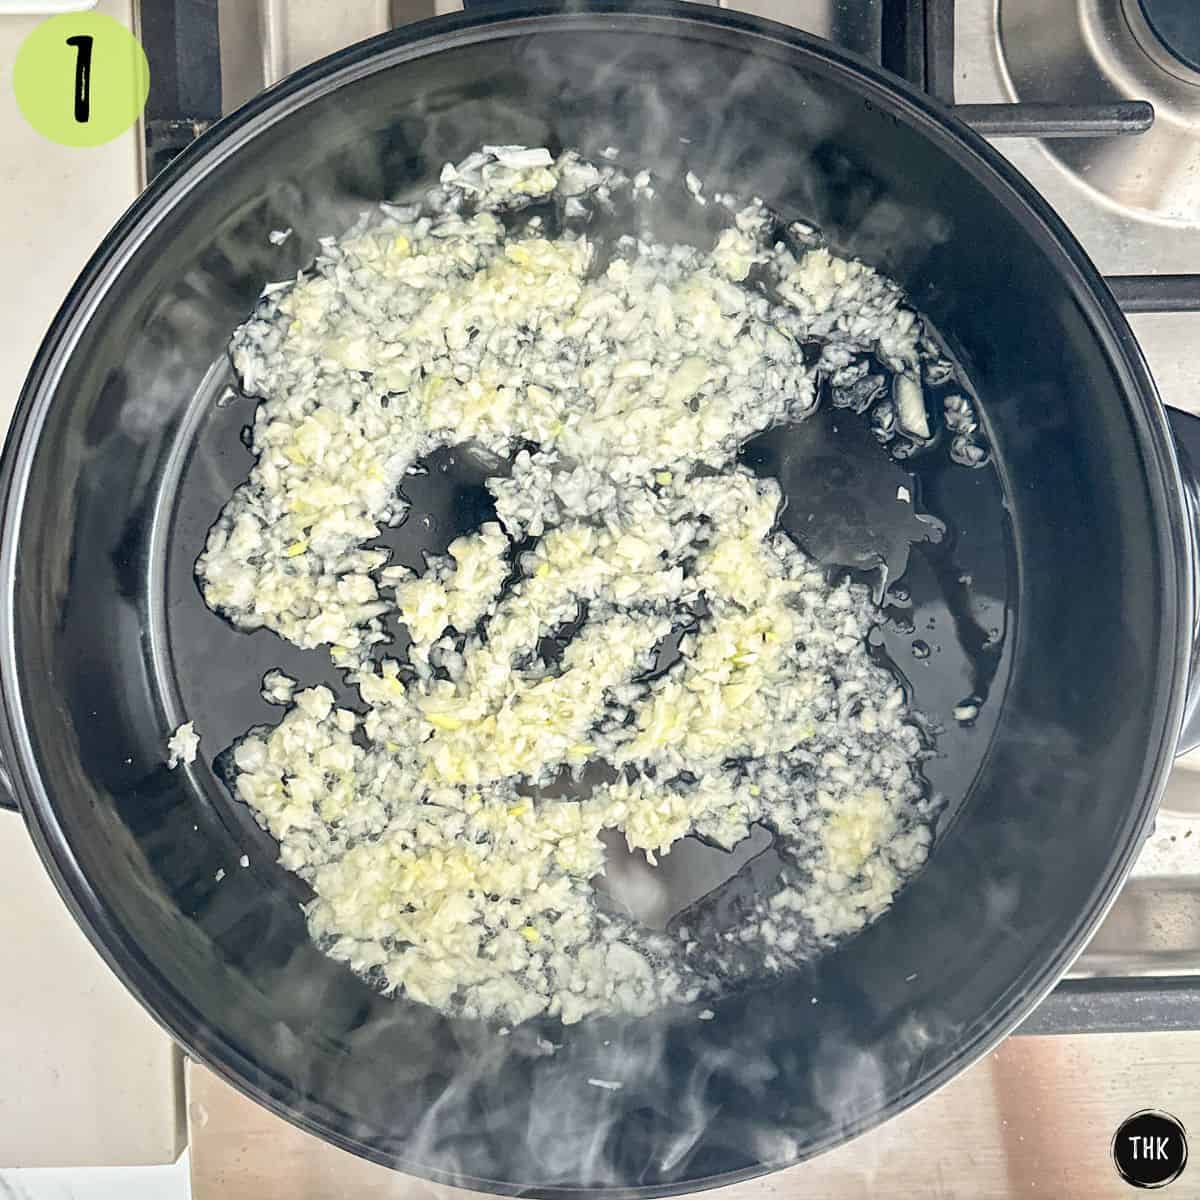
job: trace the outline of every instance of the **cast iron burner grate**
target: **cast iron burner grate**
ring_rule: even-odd
[[[1154,109],[1147,101],[1132,100],[1109,104],[1076,105],[1020,102],[1001,104],[955,104],[954,99],[954,0],[883,0],[882,65],[952,108],[956,116],[986,137],[1076,138],[1134,136],[1147,131],[1154,122]],[[1193,274],[1111,275],[1105,279],[1125,313],[1154,313],[1200,311],[1200,275]]]

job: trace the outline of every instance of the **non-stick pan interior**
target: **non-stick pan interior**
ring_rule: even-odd
[[[77,295],[51,406],[34,397],[15,573],[13,618],[20,716],[46,792],[30,812],[76,903],[140,995],[196,1052],[255,1093],[343,1145],[408,1169],[511,1189],[600,1185],[668,1189],[805,1156],[913,1100],[980,1049],[1049,978],[1111,887],[1147,811],[1147,761],[1164,739],[1176,594],[1160,473],[1117,345],[1051,236],[959,142],[855,72],[814,53],[698,19],[605,16],[495,26],[410,47],[399,37],[344,56],[338,77],[310,74],[216,134],[151,200],[94,279],[89,320]],[[760,196],[901,281],[959,361],[978,398],[994,460],[982,471],[953,465],[942,445],[902,464],[889,459],[854,415],[840,410],[746,448],[747,463],[781,478],[789,498],[784,520],[832,567],[871,545],[892,565],[878,640],[943,733],[926,774],[948,801],[934,858],[878,924],[805,969],[726,996],[711,1022],[675,1010],[644,1021],[521,1026],[507,1038],[377,994],[309,944],[300,907],[305,894],[212,768],[212,758],[251,725],[279,719],[257,690],[267,668],[339,684],[319,653],[295,651],[268,633],[237,634],[203,606],[190,574],[210,523],[251,462],[239,436],[254,402],[228,395],[224,344],[267,280],[289,277],[370,202],[408,192],[484,142],[619,150],[623,160],[668,174],[691,169],[713,187]],[[414,514],[390,539],[399,559],[412,565],[488,515],[478,470],[462,457],[428,476]],[[185,773],[165,769],[164,738],[186,718],[203,734],[201,761]],[[962,728],[949,713],[971,695],[984,700],[979,721]],[[943,526],[895,511],[898,485]],[[695,236],[682,212],[661,236]],[[728,871],[698,850],[693,870]],[[289,226],[295,234],[277,248],[266,233]]]

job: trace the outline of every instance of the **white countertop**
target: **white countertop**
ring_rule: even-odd
[[[0,810],[0,1098],[0,1168],[174,1163],[183,1145],[181,1063],[175,1046],[116,980],[72,920],[40,864],[19,816]],[[100,148],[68,148],[49,143],[27,125],[18,111],[10,83],[18,45],[41,18],[0,14],[0,220],[5,281],[0,298],[0,428],[7,426],[27,369],[44,332],[80,268],[139,189],[138,129]],[[131,0],[102,0],[100,10],[130,24]],[[16,1179],[0,1173],[0,1195],[22,1195]]]

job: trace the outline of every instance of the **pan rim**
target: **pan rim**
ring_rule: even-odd
[[[1065,935],[1061,945],[1017,996],[1005,994],[972,1042],[881,1110],[849,1123],[836,1137],[806,1148],[806,1159],[865,1131],[927,1097],[1001,1042],[1053,988],[1111,906],[1153,821],[1182,721],[1189,653],[1169,653],[1171,647],[1190,647],[1195,599],[1181,478],[1174,447],[1147,364],[1127,322],[1094,265],[1052,209],[1002,157],[938,102],[864,59],[796,30],[748,15],[668,0],[600,0],[572,13],[545,0],[531,4],[504,4],[394,30],[314,63],[256,97],[202,137],[153,181],[115,226],[75,282],[39,349],[18,402],[0,466],[4,510],[0,542],[0,755],[10,768],[24,817],[41,858],[78,923],[116,975],[184,1050],[245,1094],[303,1129],[372,1161],[430,1179],[515,1193],[550,1196],[578,1195],[580,1188],[520,1189],[508,1182],[452,1177],[420,1164],[407,1164],[367,1143],[355,1141],[286,1101],[287,1086],[266,1077],[260,1065],[239,1058],[238,1048],[204,1030],[187,997],[166,981],[95,894],[56,821],[24,726],[14,633],[19,534],[29,470],[41,428],[79,335],[137,254],[146,233],[205,177],[263,131],[307,103],[370,74],[399,67],[406,61],[476,42],[545,32],[624,29],[703,36],[733,30],[761,51],[805,59],[847,74],[981,181],[1033,231],[1080,305],[1126,399],[1162,548],[1162,627],[1155,698],[1146,719],[1150,732],[1139,797],[1129,808],[1122,845],[1095,886],[1091,902]],[[613,1195],[665,1195],[737,1182],[777,1168],[764,1166],[676,1185],[623,1189]]]

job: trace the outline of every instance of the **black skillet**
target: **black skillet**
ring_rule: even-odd
[[[1095,269],[1051,210],[999,156],[933,101],[854,56],[792,30],[708,6],[605,2],[567,13],[540,3],[436,20],[357,45],[294,75],[218,124],[156,180],[104,242],[59,312],[30,373],[5,451],[0,622],[0,746],[21,812],[68,905],[119,976],[190,1053],[275,1111],[347,1149],[413,1173],[502,1191],[691,1190],[793,1162],[852,1137],[925,1096],[992,1048],[1054,985],[1110,905],[1146,834],[1183,725],[1195,622],[1193,512],[1167,419],[1130,330]],[[899,281],[958,363],[976,398],[992,460],[978,471],[953,465],[942,439],[926,453],[897,464],[841,409],[747,449],[747,461],[784,481],[790,527],[834,568],[849,544],[894,556],[880,643],[944,733],[928,775],[949,800],[931,862],[879,922],[809,967],[713,1001],[714,1020],[675,1010],[647,1020],[520,1027],[509,1038],[376,993],[309,943],[294,881],[213,769],[213,755],[253,723],[278,719],[257,693],[261,673],[278,664],[313,682],[324,657],[290,650],[269,634],[239,635],[202,606],[190,572],[211,520],[250,462],[238,436],[252,402],[219,403],[228,380],[224,346],[267,280],[287,276],[368,203],[411,189],[484,142],[620,150],[630,163],[699,174],[711,188],[758,194]],[[476,478],[446,471],[420,500],[432,521],[408,521],[395,548],[411,561],[488,513]],[[879,497],[906,480],[945,528],[939,539],[878,521]],[[204,734],[202,758],[186,773],[165,770],[163,738],[186,714]],[[974,723],[956,724],[951,709],[971,696],[983,703]],[[265,235],[287,225],[296,233],[280,248]]]

